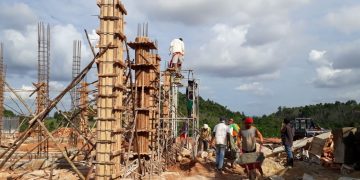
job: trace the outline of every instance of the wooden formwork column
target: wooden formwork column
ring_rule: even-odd
[[[154,119],[153,115],[157,108],[153,106],[152,93],[156,92],[153,90],[158,88],[156,83],[154,83],[156,79],[152,78],[154,74],[153,72],[156,67],[156,59],[154,55],[149,51],[156,48],[155,43],[150,41],[149,37],[140,36],[135,39],[135,42],[127,43],[131,48],[135,50],[135,64],[131,66],[135,71],[135,84],[137,93],[137,97],[135,101],[136,108],[137,112],[136,122],[137,134],[137,140],[134,142],[138,142],[134,146],[138,151],[142,155],[150,155],[151,153],[149,146],[153,142],[151,133],[155,130],[152,125]]]
[[[162,104],[162,113],[161,115],[164,120],[163,121],[164,130],[166,134],[170,135],[169,131],[171,130],[169,121],[170,115],[170,98],[171,76],[171,72],[167,71],[166,70],[163,74],[162,97],[163,95]]]
[[[158,149],[159,148],[158,139],[157,139],[160,134],[156,134],[161,132],[157,131],[154,130],[160,130],[158,126],[160,126],[160,116],[159,97],[160,77],[160,63],[161,59],[159,55],[153,52],[150,52],[150,63],[153,65],[149,71],[150,73],[149,72],[150,78],[149,76],[150,86],[153,87],[149,89],[150,101],[149,99],[150,114],[150,118],[149,116],[150,122],[150,126],[153,131],[151,131],[151,146],[153,150],[154,151]]]
[[[100,37],[99,45],[100,51],[106,48],[107,44],[111,43],[111,45],[104,55],[97,59],[98,65],[98,74],[99,82],[98,89],[97,112],[97,126],[96,163],[96,179],[116,179],[120,178],[120,174],[121,136],[121,132],[117,132],[121,127],[122,115],[124,111],[122,100],[122,95],[124,90],[123,81],[124,78],[123,73],[124,68],[123,55],[123,40],[125,39],[124,30],[124,15],[127,13],[124,7],[119,0],[97,0],[97,4],[100,8],[100,28],[97,32]]]

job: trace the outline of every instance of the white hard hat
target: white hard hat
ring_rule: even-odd
[[[203,128],[208,129],[209,127],[206,123],[205,125],[204,123]]]

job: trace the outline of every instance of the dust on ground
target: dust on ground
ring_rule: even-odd
[[[175,165],[168,168],[166,172],[162,174],[161,179],[178,180],[176,179],[189,180],[215,179],[234,180],[243,179],[247,179],[247,176],[242,167],[238,165],[235,166],[235,168],[231,168],[230,163],[225,164],[224,173],[220,173],[215,170],[215,164],[213,158],[207,159],[198,158],[193,161],[187,158],[185,158],[179,163]],[[262,164],[262,168],[265,176],[259,179],[270,179],[270,177],[279,176],[286,180],[303,179],[304,174],[310,175],[316,180],[327,180],[338,179],[342,177],[360,178],[360,172],[354,172],[350,174],[346,175],[342,175],[339,169],[333,169],[321,166],[322,165],[300,161],[295,161],[294,167],[290,169],[285,167],[276,161],[272,158],[266,158]]]

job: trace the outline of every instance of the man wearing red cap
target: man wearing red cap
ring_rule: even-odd
[[[249,117],[246,117],[244,121],[245,127],[246,128],[241,128],[239,135],[239,138],[241,142],[241,148],[243,153],[255,152],[256,150],[256,137],[259,138],[259,141],[262,145],[263,141],[263,137],[259,130],[254,126],[252,125],[253,123],[253,118]]]
[[[241,128],[239,135],[239,138],[241,142],[241,147],[238,147],[242,150],[242,153],[247,153],[256,152],[256,138],[259,138],[259,143],[263,144],[263,137],[259,130],[254,126],[252,125],[253,123],[253,118],[249,117],[246,117],[244,121],[244,124],[245,128]],[[253,168],[259,169],[260,172],[263,176],[263,172],[261,166],[256,166],[252,167],[249,167],[249,170],[255,169]],[[239,145],[240,146],[240,142]]]

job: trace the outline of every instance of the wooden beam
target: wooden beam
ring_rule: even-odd
[[[52,139],[55,145],[58,149],[62,153],[64,157],[70,165],[75,172],[77,173],[80,178],[81,179],[85,180],[85,178],[82,174],[77,168],[74,164],[70,159],[67,154],[59,145],[56,141],[56,140],[48,130],[42,122],[38,119],[36,119],[36,121],[43,129],[50,138],[51,139]]]

